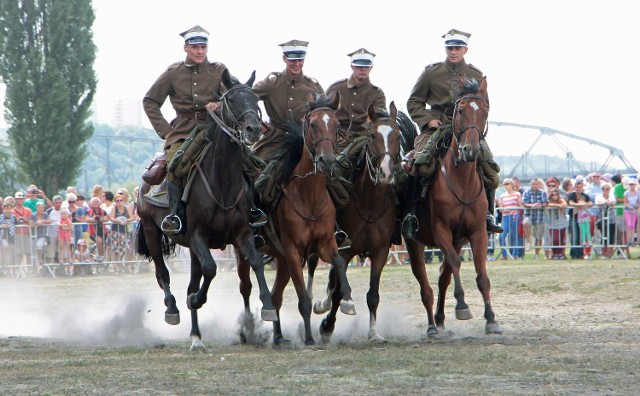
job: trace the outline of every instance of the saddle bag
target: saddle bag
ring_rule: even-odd
[[[157,152],[149,165],[145,169],[142,174],[142,180],[146,183],[150,185],[159,185],[163,181],[165,177],[167,172],[167,168],[166,153],[162,152]]]
[[[181,179],[187,176],[191,168],[205,146],[206,142],[206,134],[200,132],[205,126],[201,127],[197,125],[180,147],[171,161],[168,169],[176,178]]]

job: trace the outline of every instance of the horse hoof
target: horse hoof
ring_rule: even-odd
[[[439,333],[438,328],[435,326],[429,326],[428,330],[427,331],[427,336],[429,337],[433,337],[438,335]]]
[[[502,334],[503,331],[502,330],[500,326],[495,322],[491,322],[493,323],[487,323],[485,327],[485,333],[488,334]]]
[[[340,304],[340,308],[341,312],[347,315],[357,315],[354,302],[352,300],[346,301],[342,300]]]
[[[176,314],[165,314],[165,322],[170,325],[178,325],[180,322],[180,314],[178,313]]]
[[[275,309],[273,310],[262,309],[261,312],[261,317],[263,321],[277,321],[278,319],[277,313]]]
[[[469,308],[465,308],[463,309],[456,309],[455,312],[456,319],[461,320],[469,320],[473,318],[473,316]]]
[[[374,334],[370,334],[368,337],[368,341],[369,339],[370,343],[378,344],[382,344],[387,343],[386,339],[383,337],[376,333]]]
[[[293,345],[290,340],[289,340],[285,338],[277,338],[273,340],[274,347],[282,349],[289,349],[293,347]]]
[[[321,314],[325,313],[329,311],[331,307],[331,301],[329,300],[328,302],[322,301],[316,301],[313,306],[313,312],[316,314]]]
[[[200,338],[194,337],[192,340],[192,344],[190,348],[190,351],[193,352],[206,352],[206,349]]]

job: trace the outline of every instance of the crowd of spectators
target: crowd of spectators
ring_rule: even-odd
[[[527,251],[533,249],[533,259],[589,259],[594,257],[609,258],[616,256],[630,258],[629,246],[636,246],[640,227],[638,216],[640,193],[637,188],[638,181],[636,175],[628,176],[594,173],[585,176],[579,175],[561,180],[555,177],[545,179],[533,178],[526,189],[521,186],[519,178],[504,178],[503,183],[503,192],[496,195],[497,217],[505,230],[499,237],[499,257],[504,260],[511,259],[522,259]],[[490,259],[495,259],[490,252]]]
[[[71,186],[62,194],[58,194],[49,199],[41,189],[32,184],[25,191],[18,191],[14,194],[0,199],[0,274],[18,276],[21,270],[26,275],[45,274],[52,269],[47,264],[66,275],[92,274],[98,271],[133,272],[134,255],[132,244],[133,233],[138,222],[135,198],[137,191],[132,194],[123,186],[115,192],[105,190],[101,185],[94,185],[90,197],[79,194],[75,187]]]

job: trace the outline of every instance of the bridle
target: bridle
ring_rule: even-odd
[[[316,140],[315,136],[311,136],[312,138],[311,147],[307,142],[306,135],[309,130],[309,119],[312,114],[322,111],[330,112],[335,114],[335,110],[328,106],[322,106],[311,110],[305,114],[304,121],[302,127],[303,135],[305,135],[304,146],[308,154],[311,159],[314,166],[313,172],[306,175],[304,177],[308,176],[310,174],[316,174],[318,165],[319,158],[317,158],[317,146],[321,143],[326,140],[330,141],[332,146],[332,151],[335,151],[335,143],[337,139],[337,129],[336,132],[336,136],[332,138],[329,136],[325,136],[320,138]]]
[[[456,127],[459,106],[462,100],[472,99],[482,101],[488,108],[489,106],[488,100],[484,97],[477,95],[467,95],[460,98],[455,102],[452,123],[453,131],[452,135],[456,145],[458,148],[458,153],[455,153],[454,158],[455,166],[458,166],[460,161],[460,140],[465,132],[470,129],[475,129],[479,134],[481,139],[485,138],[488,131],[488,117],[485,121],[483,131],[476,124],[472,124],[457,128]]]
[[[370,145],[372,137],[369,137],[367,142],[365,146],[365,160],[367,168],[367,172],[370,179],[374,184],[374,185],[378,185],[380,182],[380,176],[382,173],[381,167],[377,163],[379,158],[388,155],[393,158],[393,154],[389,151],[382,152],[378,153],[373,153]],[[391,122],[395,121],[388,117],[378,118],[375,122]],[[393,170],[395,175],[397,169],[399,165],[399,161],[395,161],[394,169]],[[399,160],[399,152],[395,157]]]
[[[252,88],[245,84],[236,84],[231,87],[224,93],[220,99],[222,103],[220,111],[222,120],[212,111],[208,111],[212,118],[218,123],[225,133],[226,133],[231,137],[234,142],[241,144],[244,142],[244,138],[243,133],[240,129],[240,122],[249,114],[255,114],[258,120],[261,120],[262,115],[259,107],[255,110],[251,108],[246,109],[239,115],[235,115],[229,102],[229,97],[230,93],[241,89],[258,98]]]

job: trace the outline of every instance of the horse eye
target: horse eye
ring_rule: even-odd
[[[376,133],[370,133],[370,138],[373,139],[376,137]]]

